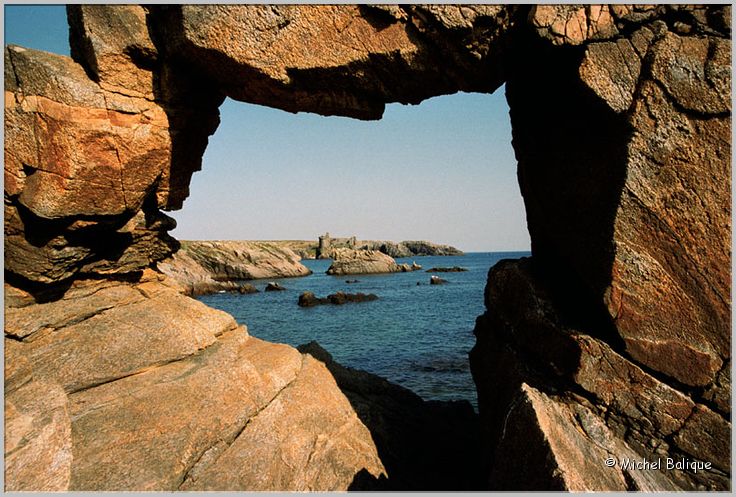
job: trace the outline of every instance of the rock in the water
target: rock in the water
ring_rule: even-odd
[[[356,279],[352,279],[354,280],[346,280],[345,283],[350,284],[358,283],[360,281]]]
[[[411,266],[407,263],[401,263],[403,264],[399,264],[399,269],[400,267],[401,272],[410,272],[414,271],[422,269],[421,268],[421,266],[415,263],[414,262]]]
[[[259,291],[255,286],[249,283],[245,283],[238,286],[237,291],[241,294],[249,294],[258,293]]]
[[[438,285],[447,283],[447,280],[446,280],[434,275],[430,277],[430,284],[433,285]]]
[[[278,283],[274,282],[270,282],[266,285],[265,290],[266,292],[279,291],[285,291],[286,289]]]
[[[372,250],[334,249],[332,253],[334,258],[333,262],[327,271],[327,274],[334,275],[369,274],[401,272],[401,267],[397,265],[394,259],[378,251]]]
[[[457,266],[454,266],[452,267],[434,267],[427,270],[426,272],[466,272],[467,270],[468,269]]]
[[[318,305],[329,304],[342,305],[346,303],[364,302],[376,300],[379,298],[374,294],[370,294],[358,293],[354,294],[339,292],[331,294],[324,298],[316,297],[314,293],[305,291],[299,296],[298,303],[299,307],[312,307]]]

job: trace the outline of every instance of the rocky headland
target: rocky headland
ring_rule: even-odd
[[[320,236],[317,240],[271,240],[262,242],[289,249],[304,259],[323,259],[332,258],[331,250],[338,248],[347,248],[365,250],[375,250],[383,253],[393,258],[402,258],[420,256],[448,256],[465,255],[462,251],[451,246],[438,244],[427,241],[404,241],[400,242],[367,240],[359,240],[355,237],[341,238],[332,238],[328,234]]]
[[[223,291],[240,291],[244,286],[243,280],[264,279],[304,276],[311,274],[310,270],[300,263],[300,257],[290,250],[269,242],[213,241],[183,241],[179,250],[170,257],[159,262],[157,266],[160,271],[170,277],[185,289],[189,295],[198,295]]]
[[[394,258],[402,258],[420,256],[460,256],[465,253],[451,246],[438,244],[426,241],[404,241],[400,242],[382,241],[361,241],[358,245],[360,249],[369,250],[377,250]]]
[[[463,489],[611,491],[640,490],[731,490],[731,5],[424,5],[69,5],[71,58],[14,46],[5,47],[5,490],[347,490],[398,477],[395,489]],[[532,244],[532,258],[503,261],[490,270],[485,295],[486,312],[477,320],[470,363],[478,393],[479,421],[465,407],[436,406],[380,382],[348,375],[328,359],[256,339],[230,317],[181,294],[182,288],[153,267],[179,249],[169,232],[176,225],[166,213],[181,207],[226,97],[291,111],[378,120],[388,102],[412,103],[459,91],[492,92],[504,84],[509,105],[519,177]],[[605,460],[661,463],[643,471]],[[668,468],[668,460],[709,464],[696,472],[691,464]],[[417,406],[416,416],[391,401]]]

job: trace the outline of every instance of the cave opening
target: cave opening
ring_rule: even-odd
[[[220,108],[220,124],[207,145],[201,170],[191,177],[190,193],[181,210],[172,212],[178,227],[170,233],[179,240],[302,241],[303,245],[285,244],[303,257],[302,263],[313,273],[306,277],[249,281],[260,292],[273,280],[277,281],[289,291],[253,294],[218,293],[197,297],[208,305],[227,311],[259,338],[298,346],[314,340],[331,353],[338,363],[384,376],[430,400],[466,399],[476,406],[475,387],[468,367],[468,353],[475,340],[472,332],[475,318],[484,312],[483,295],[488,269],[500,259],[528,256],[530,244],[523,203],[518,186],[505,87],[492,94],[462,93],[432,98],[417,106],[388,104],[381,120],[367,121],[305,113],[293,114],[275,109],[226,99]],[[396,263],[423,265],[423,270],[406,273],[344,276],[325,275],[332,259],[316,260],[304,249],[306,242],[314,245],[325,231],[336,237],[356,237],[358,248],[369,241],[423,240],[460,249],[466,255],[396,257]],[[308,309],[297,307],[297,296],[306,290],[322,297],[336,292],[376,294],[378,302]],[[430,285],[430,268],[456,266],[469,271],[438,275],[447,285]]]

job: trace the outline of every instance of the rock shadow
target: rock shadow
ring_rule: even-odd
[[[300,352],[309,354],[323,362],[365,426],[369,429],[388,476],[376,478],[364,470],[356,474],[348,490],[377,491],[459,491],[482,490],[486,488],[482,471],[479,418],[468,401],[425,401],[409,390],[394,384],[374,374],[342,366],[334,361],[329,353],[313,341],[298,347]]]

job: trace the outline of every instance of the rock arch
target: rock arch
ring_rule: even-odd
[[[471,357],[486,434],[490,484],[496,488],[641,489],[645,488],[730,488],[730,124],[730,7],[626,6],[69,6],[73,60],[17,47],[6,47],[5,258],[7,281],[38,294],[81,277],[110,277],[142,270],[176,249],[176,241],[166,234],[173,224],[162,211],[180,208],[218,118],[217,108],[225,96],[284,109],[378,119],[386,102],[417,103],[430,96],[461,91],[493,92],[505,81],[533,252],[531,260],[500,264],[491,271],[486,292],[487,311],[476,326],[477,343]],[[597,460],[612,452],[616,457],[685,458],[711,461],[711,472],[670,471],[643,475],[603,467]],[[520,475],[515,443],[530,438],[555,466],[541,465]]]

